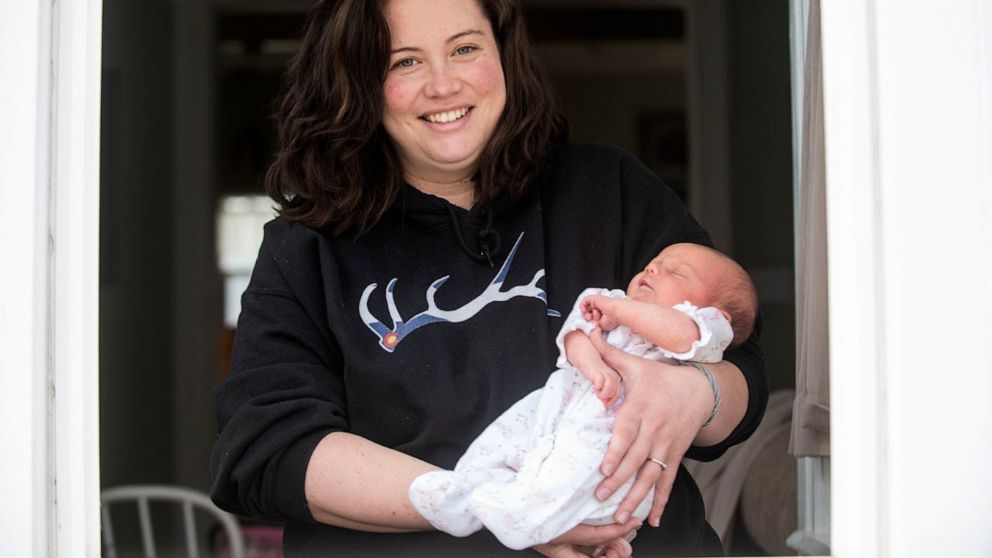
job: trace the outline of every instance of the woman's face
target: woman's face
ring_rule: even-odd
[[[490,23],[475,0],[387,0],[383,8],[392,39],[389,67],[384,84],[384,126],[399,152],[407,179],[415,184],[422,181],[441,183],[463,180],[475,173],[480,155],[492,134],[505,106],[506,92],[498,48]]]

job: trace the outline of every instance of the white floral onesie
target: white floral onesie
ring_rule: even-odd
[[[567,359],[564,349],[564,335],[579,328],[589,334],[595,327],[581,316],[580,303],[585,297],[596,294],[625,299],[626,295],[621,290],[587,289],[581,293],[556,339],[560,352],[556,370],[543,387],[524,397],[491,423],[470,446],[452,471],[436,471],[416,477],[408,492],[414,507],[437,529],[461,538],[486,527],[507,547],[518,550],[547,542],[580,524],[604,524],[613,522],[613,514],[633,483],[633,477],[603,503],[594,498],[594,490],[605,477],[598,471],[610,438],[620,400],[610,409],[605,408],[589,381]],[[718,363],[734,335],[729,323],[720,311],[712,307],[698,308],[687,301],[674,307],[692,317],[700,329],[700,337],[688,352],[676,354],[655,346],[623,325],[608,333],[606,339],[612,345],[634,355],[654,360],[689,360]],[[632,514],[645,519],[652,501],[651,492]]]

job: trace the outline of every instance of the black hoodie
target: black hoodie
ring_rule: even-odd
[[[679,242],[710,243],[707,235],[671,191],[631,155],[603,145],[565,145],[554,149],[544,174],[523,200],[466,210],[407,186],[378,224],[362,236],[337,236],[277,219],[268,223],[251,282],[243,297],[230,378],[214,389],[220,430],[212,459],[213,498],[220,506],[235,513],[285,520],[285,556],[512,556],[486,531],[461,540],[442,533],[374,534],[320,525],[311,518],[304,496],[305,469],[316,444],[331,431],[347,431],[450,470],[482,429],[522,396],[542,386],[556,363],[555,337],[576,296],[586,287],[624,288],[631,277],[667,245]],[[720,553],[713,532],[705,523],[701,496],[689,475],[681,467],[659,528],[642,527],[634,544],[636,552],[672,555]],[[688,458],[712,460],[756,429],[768,397],[761,351],[752,341],[724,355],[744,372],[750,394],[747,415],[728,440],[714,447],[689,449]]]

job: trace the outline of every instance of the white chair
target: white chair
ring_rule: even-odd
[[[118,558],[118,551],[109,508],[111,504],[134,502],[137,507],[143,550],[146,558],[157,558],[157,553],[149,501],[170,502],[181,507],[186,551],[189,558],[199,558],[201,554],[199,536],[200,531],[196,530],[195,510],[200,510],[215,519],[223,528],[229,542],[229,554],[231,558],[245,558],[245,546],[241,528],[235,516],[220,509],[204,494],[198,491],[180,487],[160,485],[132,485],[106,489],[101,493],[103,539],[106,558]]]

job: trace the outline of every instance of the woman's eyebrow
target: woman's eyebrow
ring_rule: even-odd
[[[465,36],[472,35],[485,35],[481,30],[471,29],[469,30],[463,31],[452,36],[445,42],[449,43],[457,40]]]
[[[457,33],[446,40],[446,43],[450,43],[466,36],[475,35],[485,35],[481,30],[471,29]],[[391,50],[390,54],[393,55],[402,52],[421,52],[423,49],[416,47],[401,47]]]

